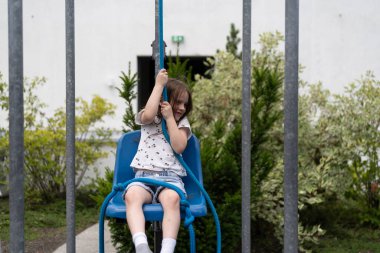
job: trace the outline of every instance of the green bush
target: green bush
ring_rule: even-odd
[[[378,129],[380,120],[378,112],[380,108],[380,82],[375,79],[373,73],[367,72],[361,79],[347,86],[344,93],[337,95],[331,95],[327,90],[323,90],[321,83],[303,85],[305,90],[300,97],[300,124],[299,139],[300,157],[299,161],[301,189],[305,192],[313,192],[307,189],[313,188],[322,200],[329,200],[334,199],[336,205],[347,202],[347,198],[351,199],[361,206],[361,215],[357,217],[361,223],[377,227],[379,226],[379,205],[380,193],[378,185],[380,168],[379,164],[380,136]]]
[[[93,184],[91,186],[94,192],[90,194],[90,198],[95,201],[97,207],[100,209],[104,200],[107,196],[112,190],[112,185],[114,172],[109,167],[105,168],[105,176],[103,177],[97,177],[93,180]]]
[[[126,127],[127,128],[123,128],[123,132],[127,132],[131,130],[135,130],[139,129],[139,127],[135,122],[134,117],[135,119],[135,115],[133,111],[133,107],[132,105],[137,96],[136,95],[135,89],[137,82],[137,74],[131,74],[130,63],[129,65],[128,72],[127,74],[123,72],[122,72],[120,77],[119,77],[122,82],[121,84],[121,88],[116,87],[116,89],[119,93],[119,96],[125,100],[126,106],[125,112],[123,116],[123,122]]]
[[[35,78],[31,80],[27,79],[24,80],[24,116],[25,120],[24,143],[25,159],[24,163],[25,173],[25,189],[26,199],[37,202],[41,201],[46,202],[56,197],[64,194],[66,187],[66,172],[65,153],[66,139],[65,126],[66,115],[63,108],[57,109],[52,117],[47,116],[43,109],[47,106],[40,101],[39,97],[35,94],[37,89],[45,84],[46,80],[43,78]],[[98,159],[109,155],[105,152],[101,148],[106,145],[113,145],[111,138],[111,130],[101,127],[97,127],[97,124],[102,121],[105,116],[113,114],[115,106],[100,97],[95,95],[89,103],[80,98],[76,100],[76,140],[75,145],[76,155],[75,159],[76,179],[76,187],[79,187],[86,174]],[[2,164],[8,172],[9,160],[9,132],[5,129],[4,134],[0,135],[0,153],[3,152],[5,160]],[[1,85],[0,94],[0,101],[2,108],[8,110],[8,101],[6,92],[8,88],[6,84],[0,80]]]

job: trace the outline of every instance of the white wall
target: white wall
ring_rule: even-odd
[[[88,99],[94,94],[99,94],[118,106],[116,117],[107,120],[107,124],[113,128],[121,129],[124,104],[112,87],[119,84],[118,76],[122,70],[126,71],[130,60],[133,72],[137,70],[136,65],[137,55],[151,55],[150,45],[154,38],[154,0],[79,0],[75,2],[76,70],[76,96]],[[373,0],[300,0],[300,63],[307,67],[301,77],[310,82],[322,81],[333,92],[341,92],[344,85],[358,78],[367,70],[374,70],[376,75],[380,76],[380,32],[378,34],[380,1]],[[47,76],[47,83],[40,93],[44,100],[52,110],[65,104],[65,8],[63,0],[23,0],[24,29],[24,75],[28,77],[39,76]],[[224,49],[230,24],[234,22],[239,29],[242,23],[242,0],[164,0],[164,39],[168,45],[167,51],[175,52],[175,46],[170,39],[172,35],[185,35],[185,41],[181,48],[181,55],[212,55],[218,49]],[[256,47],[260,32],[277,31],[284,33],[285,0],[252,0],[252,45]],[[7,0],[0,0],[0,70],[8,81],[8,67]]]
[[[357,0],[315,0],[311,1],[305,0],[300,0],[300,63],[307,67],[301,78],[311,82],[322,81],[324,86],[335,92],[342,92],[345,85],[358,79],[368,70],[373,70],[380,80],[380,35],[379,31],[380,23],[380,16],[378,15],[380,8],[380,1],[374,0],[365,0],[361,1]]]

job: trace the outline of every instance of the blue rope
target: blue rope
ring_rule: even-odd
[[[196,178],[191,170],[183,159],[181,155],[177,154],[173,149],[173,151],[176,157],[180,162],[192,179],[196,184],[204,195],[206,200],[209,205],[214,218],[215,226],[216,224],[217,242],[217,253],[221,253],[221,230],[219,221],[217,213],[213,204],[208,194],[203,187]],[[159,55],[160,69],[164,68],[164,53],[163,30],[163,0],[159,0]],[[162,130],[166,140],[170,143],[170,138],[167,132],[166,125],[166,121],[162,119]],[[168,101],[167,89],[165,85],[163,92],[164,101]],[[195,252],[194,250],[190,252]]]
[[[104,218],[106,210],[107,207],[109,202],[116,194],[118,190],[117,188],[114,188],[112,191],[106,198],[103,202],[103,205],[102,203],[99,219],[99,251],[100,253],[104,253]]]
[[[163,0],[159,0],[158,4],[159,4],[158,10],[159,14],[159,65],[160,69],[163,69],[164,67],[164,56],[165,48],[164,50],[163,30]],[[162,93],[164,102],[165,101],[168,101],[167,87],[165,86]],[[164,135],[166,140],[170,139],[169,138],[167,131],[163,132]],[[164,119],[162,122],[162,128],[165,129],[166,129],[166,122]]]

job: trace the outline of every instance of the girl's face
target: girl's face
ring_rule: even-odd
[[[189,96],[187,92],[184,92],[181,94],[174,100],[172,105],[174,117],[177,122],[179,121],[186,112]]]

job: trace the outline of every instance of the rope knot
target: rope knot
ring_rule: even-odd
[[[181,199],[180,203],[181,207],[181,210],[185,210],[186,215],[184,220],[184,224],[185,228],[188,228],[193,222],[195,218],[194,217],[191,212],[190,207],[190,206],[189,202],[185,199]]]
[[[187,207],[186,210],[186,216],[184,220],[184,224],[185,228],[187,228],[192,224],[195,219],[191,212],[189,207]]]

